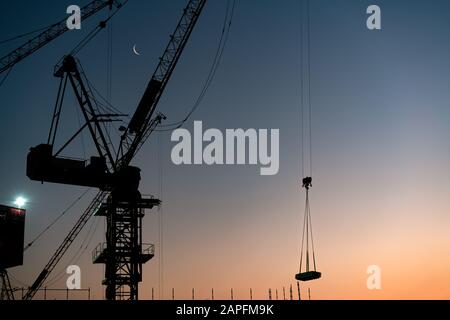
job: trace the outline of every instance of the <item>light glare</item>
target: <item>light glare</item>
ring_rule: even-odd
[[[20,196],[18,197],[17,197],[14,203],[17,207],[21,209],[22,208],[24,207],[27,201],[24,197]]]

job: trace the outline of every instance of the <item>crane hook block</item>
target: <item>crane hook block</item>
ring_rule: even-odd
[[[303,183],[303,187],[307,189],[310,189],[308,188],[312,187],[312,177],[305,177],[305,179],[304,177],[302,181]]]

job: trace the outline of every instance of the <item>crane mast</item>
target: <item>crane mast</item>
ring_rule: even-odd
[[[104,162],[110,155],[107,143],[97,144],[102,136],[102,129],[97,123],[101,117],[95,110],[91,109],[88,100],[82,97],[90,97],[88,92],[83,93],[83,80],[69,64],[77,62],[71,56],[65,57],[61,72],[54,73],[56,76],[69,78],[76,95],[81,109],[87,109],[91,117],[85,114],[86,123],[92,122],[98,130],[91,134],[100,156],[95,162],[103,165],[94,168],[59,157],[53,151],[52,139],[46,144],[31,149],[27,160],[27,174],[32,180],[98,187],[100,191],[78,220],[24,297],[27,301],[32,298],[59,262],[92,215],[105,216],[107,221],[106,243],[101,244],[93,251],[93,263],[105,263],[105,278],[102,283],[106,286],[106,299],[111,300],[121,299],[138,300],[138,285],[142,278],[142,264],[154,257],[154,249],[152,245],[146,246],[142,245],[142,220],[145,210],[161,204],[159,199],[142,197],[139,191],[140,169],[129,165],[148,137],[165,117],[158,113],[154,116],[157,105],[207,0],[189,0],[164,52],[128,126],[122,135],[115,161],[111,161],[112,172],[105,169]],[[60,117],[59,94],[53,117]],[[60,87],[66,88],[62,81]],[[92,176],[101,178],[92,180]]]
[[[16,64],[44,46],[69,30],[66,23],[66,19],[63,19],[52,25],[19,47],[15,49],[6,55],[0,58],[0,74],[10,69]],[[81,19],[84,20],[92,16],[104,8],[109,7],[116,3],[116,0],[95,0],[81,8]],[[117,1],[117,7],[122,5]]]

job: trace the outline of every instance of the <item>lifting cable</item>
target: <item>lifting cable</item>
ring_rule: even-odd
[[[107,29],[107,41],[106,48],[107,46],[106,52],[107,50],[106,68],[107,74],[106,78],[107,83],[106,84],[107,92],[106,97],[108,102],[111,103],[112,101],[112,75],[113,47],[113,26],[112,22],[108,24]]]
[[[0,82],[0,87],[2,86],[7,79],[13,67],[10,67],[7,72],[4,76],[3,78]]]
[[[125,0],[120,6],[118,6],[114,12],[110,13],[108,17],[104,20],[99,23],[98,26],[91,31],[71,52],[70,55],[74,56],[75,55],[81,51],[100,31],[106,27],[108,23],[118,12],[129,0]]]
[[[41,28],[28,32],[15,36],[0,41],[0,45],[2,45],[9,42],[25,37],[29,36],[38,32],[41,31],[45,30],[57,25],[59,23],[54,24],[56,23],[44,27],[41,27]]]
[[[120,8],[128,2],[127,0],[123,2],[122,6],[112,13],[93,30],[71,51],[70,55],[75,55],[104,28],[107,28],[106,59],[106,98],[98,91],[87,77],[82,65],[79,61],[80,72],[89,89],[90,94],[89,97],[91,98],[97,109],[106,114],[114,114],[118,116],[124,116],[121,111],[113,106],[111,102],[112,98],[112,56],[113,36],[112,23],[110,21]],[[104,121],[100,124],[103,128],[107,139],[108,146],[112,149],[113,153],[117,153],[111,139],[110,124],[117,132],[118,130],[114,125],[113,121],[107,125]],[[100,98],[93,96],[95,92]]]
[[[164,220],[162,203],[163,199],[163,160],[162,162],[163,142],[162,135],[161,132],[158,136],[158,152],[157,157],[158,177],[159,199],[161,203],[158,207],[158,224],[159,232],[158,230],[159,244],[159,264],[158,268],[159,284],[159,299],[163,299],[164,291],[164,258],[163,253],[164,227],[163,220]]]
[[[12,273],[9,269],[8,271],[8,276],[16,283],[23,288],[28,288],[30,285],[20,280],[13,274]],[[12,286],[15,287],[16,287],[17,286]],[[13,288],[15,289],[17,288]]]
[[[90,87],[94,89],[94,90],[106,104],[103,108],[108,110],[111,114],[115,113],[119,114],[122,112],[115,112],[116,108],[112,107],[112,59],[113,37],[112,22],[107,25],[106,53],[106,98],[104,98],[94,86],[88,81]],[[108,224],[107,219],[104,219],[102,233],[106,234],[108,228]],[[108,126],[104,127],[109,138],[110,134]],[[103,269],[104,274],[106,270],[106,263],[104,266],[102,263]],[[110,123],[118,133],[119,131],[114,126],[112,122]],[[97,102],[101,105],[102,106],[101,102]],[[109,111],[113,109],[115,111]],[[114,148],[113,144],[112,146],[113,150]],[[112,152],[116,153],[115,150]],[[110,6],[110,10],[112,9]]]
[[[74,56],[86,46],[100,31],[106,27],[108,23],[129,0],[126,0],[118,6],[117,6],[114,12],[110,13],[108,17],[103,21],[102,21],[84,38],[80,41],[70,53],[70,55]],[[48,26],[41,28],[22,34],[0,41],[0,46],[8,42],[25,37],[44,30],[57,24],[52,24]],[[11,71],[12,67],[7,71],[7,73],[1,81],[0,79],[0,87],[3,85]],[[63,58],[56,64],[59,65]]]
[[[310,9],[310,0],[306,0],[306,9],[304,10],[303,0],[301,3],[302,8],[301,27],[301,44],[300,48],[301,70],[301,102],[300,119],[301,123],[300,128],[301,170],[303,187],[306,191],[306,195],[304,217],[302,232],[301,248],[299,268],[299,274],[295,275],[297,280],[306,281],[312,280],[320,278],[320,273],[317,272],[314,245],[310,204],[309,190],[312,186],[312,114],[311,91],[311,32]],[[306,11],[306,22],[303,16],[303,11]]]
[[[115,11],[109,14],[107,18],[99,23],[96,27],[87,34],[86,37],[81,40],[72,50],[68,55],[74,56],[78,54],[98,33],[106,27],[111,19],[118,13],[121,8],[126,5],[129,0],[125,0],[121,5],[116,7]],[[60,65],[65,57],[63,57],[56,65]]]
[[[121,112],[106,102],[105,98],[102,97],[103,100],[105,100],[106,104],[104,104],[94,95],[94,91],[100,95],[97,90],[93,86],[91,82],[89,81],[85,71],[81,63],[78,61],[77,63],[79,70],[80,75],[85,83],[88,90],[88,95],[91,100],[96,111],[101,112],[104,114],[110,114],[116,116],[122,116]],[[114,153],[116,152],[109,133],[106,126],[104,122],[100,123],[105,131],[105,138],[107,138],[107,143],[108,145]],[[111,123],[116,120],[111,120],[110,124]]]
[[[67,263],[67,265],[71,265],[77,263],[89,247],[97,230],[99,223],[100,219],[97,219],[97,221],[91,220],[92,221],[88,230],[85,236],[78,249],[75,253],[70,259]],[[65,266],[60,271],[55,274],[53,278],[45,281],[46,286],[51,286],[67,275]]]
[[[215,54],[213,61],[201,91],[194,104],[189,111],[185,117],[181,120],[170,124],[164,125],[158,126],[165,129],[154,130],[157,131],[171,131],[180,127],[183,126],[200,105],[206,95],[207,92],[214,79],[218,69],[221,63],[223,54],[227,44],[229,36],[236,7],[236,0],[228,0],[225,13],[224,21],[221,34],[219,41],[218,47]]]
[[[113,26],[112,21],[107,25],[106,48],[106,98],[109,104],[112,100],[112,59],[113,55],[112,51],[113,47]],[[104,129],[108,137],[110,136],[110,126],[105,123],[102,123]],[[111,147],[113,150],[114,154],[116,153],[114,149],[114,145],[111,143]]]
[[[70,209],[76,205],[90,190],[90,188],[86,190],[69,205],[62,213],[58,216],[44,229],[31,241],[25,246],[23,251],[25,252],[27,250],[39,239],[55,225],[64,215],[70,211]]]
[[[65,215],[92,189],[88,188],[78,197],[58,216],[44,229],[31,241],[24,248],[24,252],[28,250],[39,239],[46,233]],[[69,264],[73,262],[78,260],[79,258],[86,250],[91,241],[97,227],[96,225],[94,229],[94,233],[92,234],[93,222],[86,236],[82,243],[81,247],[79,249],[71,259]],[[51,279],[46,282],[47,285],[51,285],[60,279],[65,275],[65,268],[59,272]],[[89,240],[86,246],[83,246],[88,238]],[[85,249],[80,253],[83,248]]]

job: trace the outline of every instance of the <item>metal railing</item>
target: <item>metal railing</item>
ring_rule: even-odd
[[[102,254],[106,251],[107,247],[107,242],[102,242],[104,243],[99,243],[92,252],[92,261],[94,261]],[[145,255],[154,255],[155,253],[155,245],[153,244],[147,243],[143,243],[142,246],[141,253]]]
[[[143,254],[147,254],[154,255],[155,253],[155,245],[153,244],[143,243],[142,246],[142,252]]]
[[[37,290],[37,294],[34,298],[37,300],[72,300],[75,293],[86,293],[82,297],[78,297],[78,300],[91,300],[91,288],[83,289],[58,289],[48,288],[44,287]],[[24,298],[28,288],[16,288],[13,290],[21,292],[21,298]]]
[[[105,242],[101,243],[99,243],[92,252],[92,261],[95,261],[98,257],[99,256],[105,251],[107,247],[107,243]]]

